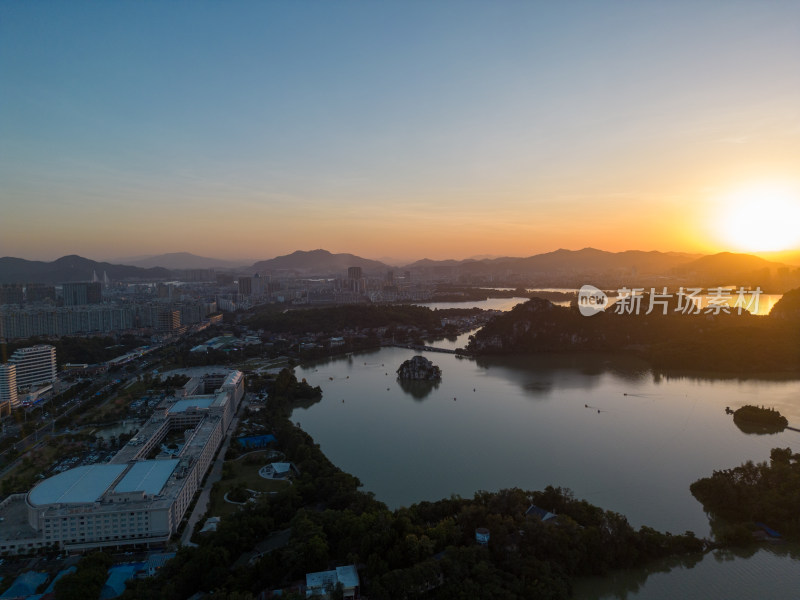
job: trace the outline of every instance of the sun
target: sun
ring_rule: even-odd
[[[723,198],[714,218],[718,235],[721,241],[732,249],[749,252],[766,252],[790,250],[800,247],[800,192],[787,187],[771,186],[753,186],[735,192]]]

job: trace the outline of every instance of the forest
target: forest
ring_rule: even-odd
[[[800,514],[797,509],[800,504],[800,454],[792,452],[790,448],[775,448],[771,450],[769,462],[755,463],[748,461],[735,468],[716,471],[709,477],[699,479],[690,486],[691,492],[715,521],[716,530],[722,532],[722,541],[741,541],[752,540],[751,532],[756,529],[758,523],[762,523],[779,532],[783,537],[796,540],[800,539]]]
[[[641,314],[620,314],[611,309],[589,317],[581,315],[576,306],[560,307],[540,298],[535,298],[494,319],[472,337],[466,350],[476,355],[542,353],[608,352],[630,354],[646,360],[656,369],[747,373],[786,372],[797,373],[800,369],[800,309],[800,290],[794,290],[785,295],[775,306],[769,316],[757,316],[744,312],[738,315],[736,309],[718,314],[683,314],[671,303],[665,315],[659,308],[648,315],[649,297],[643,296]]]
[[[433,310],[426,307],[407,304],[375,305],[365,304],[361,305],[345,305],[311,308],[299,308],[287,310],[270,305],[257,309],[243,320],[243,324],[254,329],[261,329],[274,333],[300,333],[311,332],[334,333],[350,329],[369,329],[373,328],[405,326],[431,330],[441,327],[441,318],[446,317],[465,316],[481,313],[480,309],[473,308],[440,310]]]

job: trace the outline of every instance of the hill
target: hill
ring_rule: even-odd
[[[471,338],[466,350],[476,355],[601,352],[626,353],[640,357],[659,369],[745,373],[798,373],[800,369],[800,321],[787,320],[776,316],[755,316],[748,314],[685,314],[675,311],[676,306],[671,302],[665,315],[658,308],[646,316],[649,299],[646,295],[642,300],[642,311],[638,314],[619,314],[613,309],[590,317],[582,316],[576,307],[561,307],[539,298],[534,298],[493,319]]]
[[[393,268],[381,262],[360,257],[347,253],[334,254],[326,250],[319,249],[310,251],[296,251],[290,254],[254,263],[250,268],[253,272],[266,272],[287,271],[308,276],[315,275],[344,275],[349,267],[361,267],[365,274],[384,274]]]
[[[716,285],[724,285],[728,279],[728,285],[750,285],[752,281],[759,281],[767,285],[771,283],[773,279],[782,275],[787,275],[796,269],[785,264],[766,260],[753,255],[723,252],[717,254],[705,256],[677,267],[672,270],[674,274],[700,281],[716,280]]]
[[[112,280],[150,280],[167,279],[172,275],[169,270],[162,268],[153,268],[145,269],[133,266],[112,264],[105,262],[99,262],[75,255],[68,255],[51,262],[33,261],[11,257],[0,258],[0,283],[46,283],[53,284],[58,283],[91,280],[95,272],[99,278],[105,273]]]
[[[244,266],[250,261],[238,261],[224,260],[195,255],[187,252],[176,252],[125,261],[122,261],[126,264],[143,268],[163,267],[163,268],[176,270],[181,269],[209,269],[213,268],[226,269],[233,269]]]
[[[511,273],[523,276],[533,276],[545,274],[556,275],[595,276],[605,274],[623,274],[632,273],[637,275],[662,274],[670,269],[697,259],[701,255],[674,252],[640,251],[609,252],[591,248],[586,248],[579,250],[561,249],[551,252],[525,257],[504,257],[491,259],[455,261],[433,261],[426,259],[403,267],[412,270],[422,268],[449,267],[458,267],[461,272],[471,274]]]

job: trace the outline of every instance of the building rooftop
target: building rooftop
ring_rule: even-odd
[[[334,570],[328,571],[309,573],[306,576],[307,597],[311,596],[316,593],[324,593],[328,586],[335,587],[337,583],[341,583],[345,589],[352,588],[359,586],[359,580],[357,571],[355,565],[347,565],[349,566],[338,567]]]
[[[348,566],[337,567],[336,570],[338,581],[342,584],[344,588],[350,588],[359,586],[359,579],[356,567],[353,565],[346,565]]]
[[[115,487],[115,492],[123,492],[142,491],[148,495],[158,495],[179,463],[179,459],[168,459],[166,460],[151,460],[135,463]]]
[[[212,396],[197,396],[176,401],[170,408],[168,412],[173,413],[186,412],[190,407],[205,408],[209,408],[216,398]]]
[[[79,466],[46,479],[42,481],[30,491],[29,500],[35,505],[42,505],[64,503],[91,503],[97,501],[118,477],[123,473],[127,466],[123,464],[94,464],[86,466]]]

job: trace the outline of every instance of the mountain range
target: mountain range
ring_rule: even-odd
[[[236,269],[252,263],[252,260],[225,260],[195,255],[187,252],[177,252],[151,256],[124,258],[116,259],[117,263],[145,268],[161,267],[174,270],[199,269]]]
[[[221,261],[185,253],[176,253],[136,260],[137,265],[124,265],[95,261],[74,255],[64,257],[52,262],[32,261],[10,257],[0,258],[0,283],[54,283],[91,280],[94,274],[101,278],[105,272],[111,280],[153,280],[173,278],[180,275],[174,270],[210,268],[232,270],[237,273],[306,276],[343,276],[349,267],[361,267],[365,276],[383,276],[392,269],[398,274],[405,271],[424,277],[453,276],[497,281],[517,278],[541,284],[580,286],[582,281],[610,285],[623,281],[656,281],[665,278],[675,281],[692,281],[701,285],[739,284],[766,281],[783,288],[800,278],[800,268],[746,254],[721,253],[708,255],[673,252],[641,251],[609,252],[591,248],[579,250],[560,250],[526,257],[509,257],[456,260],[438,260],[424,259],[400,267],[346,253],[334,253],[324,250],[298,251],[245,266],[232,267],[237,261]]]
[[[161,267],[157,267],[145,269],[133,266],[115,264],[95,261],[75,255],[68,255],[51,262],[33,261],[11,257],[0,258],[0,283],[57,283],[81,281],[90,281],[95,274],[101,279],[105,273],[110,280],[152,280],[165,279],[171,276],[171,271]]]

